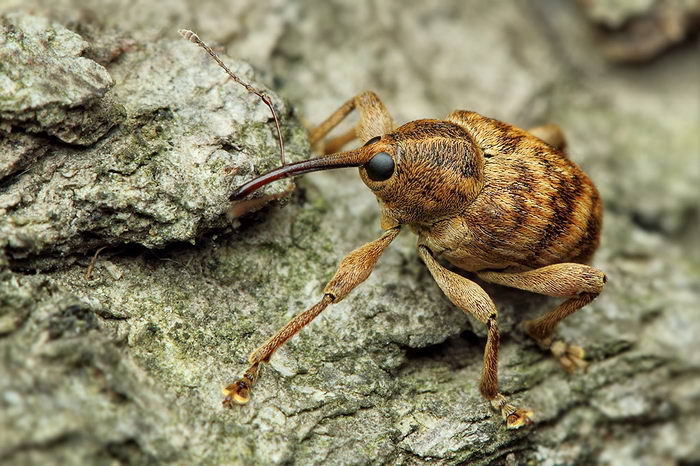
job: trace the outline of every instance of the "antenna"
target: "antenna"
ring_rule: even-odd
[[[253,87],[242,80],[229,69],[212,49],[205,43],[192,31],[181,28],[178,32],[186,39],[195,44],[203,48],[230,77],[236,82],[245,88],[247,91],[256,95],[267,105],[271,112],[275,123],[277,133],[282,165],[286,165],[284,144],[282,136],[278,117],[272,105],[272,101],[266,93]]]

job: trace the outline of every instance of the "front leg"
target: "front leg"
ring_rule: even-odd
[[[484,290],[475,283],[441,266],[434,258],[430,250],[422,245],[418,248],[420,256],[429,269],[433,277],[450,301],[464,311],[470,313],[487,326],[488,331],[480,390],[481,394],[490,402],[493,408],[499,411],[506,422],[507,428],[518,428],[522,426],[531,424],[532,411],[520,409],[508,403],[507,398],[499,392],[498,383],[498,360],[499,344],[498,315],[494,303]]]
[[[316,128],[310,131],[309,139],[314,148],[328,154],[339,151],[342,146],[356,138],[365,143],[374,137],[381,136],[391,131],[394,127],[393,119],[379,97],[374,92],[366,91],[359,94],[346,102],[337,110]],[[349,115],[355,108],[360,112],[358,124],[347,132],[322,144],[323,138]]]
[[[261,363],[267,363],[275,351],[310,322],[332,303],[337,303],[346,297],[354,288],[367,279],[380,256],[398,234],[401,228],[397,227],[387,231],[379,238],[356,249],[346,256],[340,263],[334,276],[324,289],[324,294],[321,300],[312,307],[296,316],[249,356],[249,367],[241,378],[224,388],[224,406],[232,407],[233,403],[244,404],[250,400],[250,391],[258,378]]]
[[[580,346],[566,344],[562,341],[554,341],[552,337],[556,325],[563,319],[577,311],[597,297],[602,290],[607,279],[604,273],[599,270],[587,265],[575,263],[564,263],[551,265],[528,271],[516,273],[509,273],[490,271],[476,274],[485,281],[546,295],[556,297],[567,298],[564,302],[548,313],[536,319],[525,323],[525,328],[528,334],[537,341],[540,346],[545,349],[550,349],[567,371],[574,371],[577,367],[585,369],[584,350]]]

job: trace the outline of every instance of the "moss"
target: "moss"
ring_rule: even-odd
[[[337,12],[331,1],[322,9],[276,10],[244,3],[251,22],[260,10],[267,19],[296,12],[289,24],[323,25],[334,37],[320,41],[319,28],[309,27],[307,37],[281,41],[275,46],[287,93],[323,117],[347,86],[375,85],[397,116],[450,111],[465,88],[475,109],[487,114],[545,120],[543,98],[570,135],[571,156],[591,173],[608,203],[604,243],[596,264],[611,276],[604,294],[589,307],[564,321],[558,335],[585,344],[592,364],[586,374],[567,374],[521,332],[520,319],[548,311],[557,301],[485,285],[500,309],[502,338],[500,384],[515,403],[536,410],[536,429],[509,432],[479,394],[484,338],[441,293],[414,253],[414,238],[400,237],[380,261],[371,277],[345,300],[332,306],[279,350],[264,368],[249,405],[222,410],[220,389],[241,375],[250,353],[291,317],[316,301],[343,255],[376,233],[376,205],[359,184],[322,174],[298,181],[294,195],[228,225],[224,216],[232,187],[279,163],[274,130],[258,103],[228,84],[197,48],[183,41],[137,42],[107,67],[114,80],[114,108],[125,109],[126,117],[102,139],[81,149],[36,139],[50,150],[0,187],[0,201],[22,224],[16,228],[0,221],[0,268],[0,302],[6,321],[0,315],[0,371],[14,376],[0,378],[3,412],[0,421],[0,448],[16,463],[131,461],[269,464],[424,463],[594,463],[610,457],[622,464],[629,448],[658,460],[658,450],[680,462],[698,457],[693,442],[675,442],[676,438],[694,438],[697,359],[693,347],[698,331],[693,271],[700,270],[687,251],[695,244],[681,213],[698,210],[687,189],[695,183],[688,157],[694,144],[679,83],[685,74],[669,72],[669,109],[644,99],[657,88],[637,69],[634,86],[619,86],[622,70],[597,69],[606,80],[592,82],[589,73],[578,73],[573,86],[555,84],[568,71],[554,65],[560,44],[569,59],[595,65],[594,48],[570,42],[576,34],[574,9],[562,3],[547,12],[567,29],[556,49],[520,6],[483,4],[472,16],[415,3],[397,12],[380,3],[370,10],[343,8],[345,23],[331,29],[318,11]],[[282,118],[290,160],[310,156],[305,131],[290,112]],[[520,37],[516,68],[509,47],[489,49],[489,58],[455,76],[455,64],[472,55],[483,58],[483,42],[467,40],[473,34],[507,44]],[[661,148],[668,151],[650,167],[666,167],[657,178],[641,156]],[[376,44],[372,48],[340,47],[350,36]],[[429,73],[417,72],[407,58],[433,64]],[[90,280],[84,275],[96,249],[107,244],[96,259]],[[639,219],[639,213],[664,220],[659,226]],[[309,76],[311,62],[328,72]],[[414,37],[416,17],[427,33]],[[92,119],[91,108],[80,107],[76,113]],[[285,189],[281,183],[267,187],[269,194]],[[231,165],[240,171],[235,176],[221,173]],[[656,110],[637,115],[644,104]]]

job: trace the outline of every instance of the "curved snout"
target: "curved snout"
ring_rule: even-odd
[[[262,187],[279,179],[296,176],[316,171],[339,168],[354,167],[358,167],[367,162],[367,155],[363,148],[359,148],[351,151],[338,153],[313,159],[288,164],[274,169],[242,185],[231,195],[230,200],[235,201],[240,200]]]

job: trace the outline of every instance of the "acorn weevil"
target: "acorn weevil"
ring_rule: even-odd
[[[332,168],[358,167],[361,179],[378,199],[382,236],[354,250],[342,260],[319,302],[295,317],[248,357],[250,365],[241,378],[224,388],[224,406],[247,403],[263,362],[267,363],[276,350],[331,304],[339,302],[368,277],[377,261],[404,225],[417,235],[418,254],[441,289],[454,304],[488,327],[480,392],[503,417],[509,429],[531,424],[532,411],[515,407],[499,392],[497,371],[499,344],[498,313],[492,300],[477,283],[444,267],[436,260],[439,256],[458,268],[488,282],[564,299],[555,309],[534,320],[525,322],[525,331],[544,349],[552,351],[567,371],[586,367],[583,348],[552,338],[555,327],[562,320],[599,296],[607,279],[604,273],[588,265],[599,243],[602,220],[602,202],[593,183],[565,153],[565,139],[557,125],[544,125],[527,131],[470,111],[455,111],[442,120],[420,119],[397,128],[382,101],[372,92],[363,92],[345,103],[309,134],[310,142],[325,156],[285,165],[278,119],[268,96],[245,83],[228,70],[214,52],[191,31],[179,31],[185,38],[204,48],[231,77],[259,97],[270,109],[276,123],[283,165],[244,184],[230,198],[239,203],[238,214],[260,204],[259,200],[242,201],[256,190],[279,179]],[[326,136],[355,109],[359,112],[359,122],[346,133],[325,141]],[[358,138],[364,145],[351,151],[338,152],[348,143]]]
[[[241,378],[224,389],[226,405],[249,402],[251,388],[258,378],[260,363],[267,362],[276,350],[331,304],[342,300],[369,275],[379,257],[405,225],[418,236],[418,253],[440,288],[457,307],[473,315],[488,328],[480,392],[501,413],[509,429],[531,424],[532,411],[516,408],[499,392],[497,371],[499,344],[498,313],[492,299],[473,281],[444,267],[437,260],[438,256],[485,281],[564,299],[557,308],[536,319],[525,323],[526,332],[544,349],[551,350],[567,371],[585,367],[583,349],[552,338],[556,324],[593,300],[603,290],[606,274],[586,264],[599,245],[603,205],[594,184],[564,152],[564,137],[554,124],[526,130],[468,111],[454,111],[443,120],[421,119],[396,128],[386,108],[373,92],[363,92],[344,104],[309,134],[311,143],[322,149],[326,156],[281,166],[244,184],[230,198],[238,202],[266,184],[285,177],[341,167],[359,167],[360,178],[378,199],[382,236],[353,251],[342,260],[318,303],[295,317],[248,357],[250,366]],[[354,109],[359,111],[359,121],[350,131],[323,144],[324,137]],[[355,137],[365,144],[351,151],[337,152]]]

